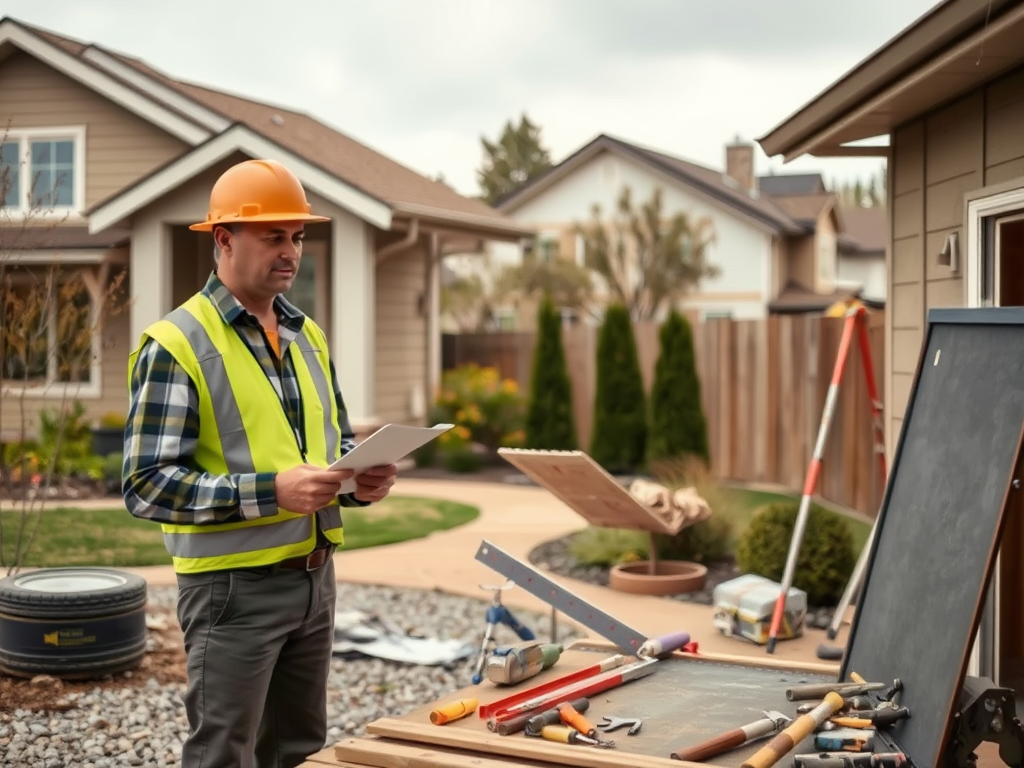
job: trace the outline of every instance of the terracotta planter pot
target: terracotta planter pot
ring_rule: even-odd
[[[654,574],[650,574],[650,563],[646,561],[618,564],[609,570],[609,585],[612,589],[629,593],[649,595],[670,595],[702,590],[705,584],[708,570],[706,566],[688,561],[658,560]]]

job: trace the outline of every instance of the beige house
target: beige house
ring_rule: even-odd
[[[476,250],[489,240],[517,242],[530,232],[486,205],[416,173],[306,114],[174,79],[124,55],[6,18],[0,20],[0,122],[3,167],[13,182],[3,203],[0,251],[7,263],[27,266],[59,262],[85,273],[93,305],[117,271],[127,270],[128,311],[107,320],[95,345],[94,363],[80,384],[62,385],[52,370],[35,372],[28,402],[34,410],[67,395],[81,399],[91,417],[127,410],[127,356],[143,329],[201,287],[213,266],[211,235],[189,231],[187,225],[205,218],[212,182],[230,165],[253,156],[277,159],[291,168],[301,179],[314,210],[332,217],[332,222],[308,226],[305,255],[291,298],[324,328],[331,343],[351,420],[360,431],[390,421],[415,423],[424,418],[428,400],[440,375],[439,298],[440,259],[450,250]],[[33,180],[58,180],[53,208],[26,219]],[[2,423],[10,427],[25,378],[3,382]]]
[[[889,306],[886,315],[885,399],[887,452],[890,458],[899,433],[916,367],[928,310],[938,307],[970,307],[1024,304],[1024,50],[1024,2],[1020,0],[944,0],[759,141],[769,156],[875,156],[888,158],[890,237],[888,252]],[[982,637],[972,661],[973,674],[988,674],[998,683],[1019,688],[1024,679],[1024,612],[1019,608],[1024,576],[1019,552],[1024,541],[1024,526],[1019,510],[1009,519],[1003,543],[1014,555],[1002,558]]]

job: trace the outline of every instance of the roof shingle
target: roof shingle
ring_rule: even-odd
[[[84,55],[88,48],[94,48],[182,95],[234,122],[240,123],[337,176],[371,196],[399,208],[406,204],[475,217],[511,225],[509,219],[479,199],[462,195],[446,185],[428,178],[305,113],[217,90],[209,87],[177,80],[136,58],[105,49],[93,43],[83,43],[19,21],[20,25],[91,67],[97,66]],[[103,70],[109,76],[117,77],[116,73]],[[128,81],[122,80],[125,85],[138,88]],[[148,97],[160,100],[153,93],[147,93]]]

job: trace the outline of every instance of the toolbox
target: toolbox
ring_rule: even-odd
[[[719,737],[775,710],[795,720],[798,706],[821,702],[792,700],[786,693],[801,685],[863,680],[884,685],[863,695],[875,713],[896,704],[910,713],[871,733],[874,751],[896,753],[907,768],[972,768],[980,745],[989,741],[1004,765],[1024,764],[1020,723],[1015,712],[1014,692],[966,672],[1002,535],[1007,507],[1022,490],[1018,473],[1024,414],[1024,307],[931,310],[842,663],[793,665],[765,651],[763,658],[678,651],[656,661],[652,673],[592,696],[585,716],[593,723],[605,718],[638,718],[644,725],[635,735],[616,731],[614,748],[555,743],[518,733],[503,736],[488,729],[486,719],[475,714],[439,727],[430,723],[429,712],[440,704],[464,697],[477,698],[482,708],[507,697],[511,689],[484,682],[418,707],[400,718],[383,718],[367,725],[367,737],[345,738],[333,747],[334,766],[386,768],[490,768],[572,766],[596,768],[698,766],[740,768],[774,737],[737,746],[698,763],[671,759],[671,752]],[[604,641],[580,640],[568,646],[557,664],[511,690],[530,690],[616,653],[635,654],[635,644],[620,638],[623,628],[611,621]],[[822,766],[812,733],[773,764],[801,768]],[[562,595],[551,607],[586,619],[570,596]],[[525,573],[517,583],[525,588],[549,589],[543,579]],[[477,559],[506,568],[483,546]],[[698,642],[705,627],[686,628]]]
[[[761,645],[767,644],[773,612],[781,588],[780,584],[757,574],[745,574],[715,586],[713,590],[713,624],[723,635],[739,637]],[[787,593],[782,622],[776,637],[779,641],[802,636],[807,610],[807,596],[805,592],[792,586]]]

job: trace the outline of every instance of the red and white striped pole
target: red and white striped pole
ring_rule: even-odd
[[[811,499],[817,484],[825,444],[837,400],[839,387],[843,374],[857,320],[865,310],[861,305],[850,309],[847,313],[834,370],[827,394],[817,439],[805,479],[801,500],[788,554],[780,592],[776,602],[769,631],[767,646],[768,653],[774,653],[776,642],[783,618],[787,596],[791,587],[807,520]]]

